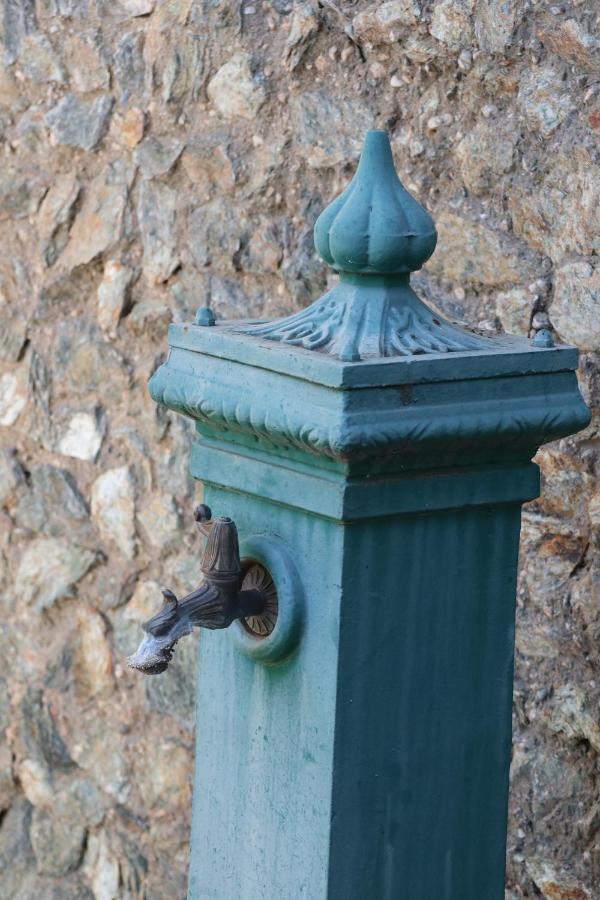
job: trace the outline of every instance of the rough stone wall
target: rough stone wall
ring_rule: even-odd
[[[598,409],[600,179],[597,166],[600,125],[600,58],[595,0],[573,0],[559,6],[533,0],[400,0],[372,5],[360,0],[271,0],[0,0],[0,505],[2,671],[0,684],[0,896],[8,898],[159,898],[184,896],[193,751],[194,651],[190,640],[163,679],[145,680],[124,669],[123,656],[137,644],[140,622],[159,605],[159,584],[185,592],[198,580],[197,543],[190,514],[199,492],[186,473],[191,430],[183,420],[155,408],[146,392],[146,380],[165,352],[167,322],[191,318],[208,297],[219,316],[283,314],[305,304],[324,288],[327,274],[313,253],[311,229],[317,214],[350,177],[367,126],[389,128],[401,176],[438,221],[440,247],[417,281],[422,293],[452,317],[523,334],[549,317],[558,335],[585,350],[580,375],[585,398]],[[600,896],[599,709],[600,610],[597,595],[597,421],[586,432],[540,451],[544,496],[525,510],[520,591],[507,896],[583,900]]]

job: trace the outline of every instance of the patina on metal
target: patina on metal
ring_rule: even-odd
[[[239,328],[240,332],[326,353],[346,361],[436,352],[489,349],[486,340],[451,324],[424,304],[410,287],[409,273],[420,269],[434,251],[438,235],[431,217],[403,187],[395,170],[388,134],[382,131],[371,131],[367,136],[358,169],[348,188],[323,211],[315,225],[315,246],[324,261],[340,274],[340,283],[307,308],[285,319]]]
[[[269,573],[277,593],[277,616],[268,635],[244,626],[239,618],[201,640],[189,899],[254,900],[304,897],[319,900],[503,900],[517,568],[521,504],[539,495],[539,470],[531,461],[540,445],[580,430],[590,419],[576,382],[577,351],[539,332],[534,340],[506,335],[487,337],[445,320],[413,294],[408,278],[434,250],[435,231],[431,218],[401,186],[395,173],[387,134],[370,131],[355,180],[322,214],[315,229],[316,250],[339,274],[339,283],[309,308],[277,322],[216,322],[204,311],[194,323],[169,327],[170,358],[152,377],[149,390],[156,401],[191,418],[197,427],[190,471],[204,483],[207,503],[234,518],[240,530],[242,570],[253,561]],[[268,594],[268,584],[252,579],[252,589]]]
[[[173,654],[176,643],[196,627],[212,630],[228,628],[234,620],[242,620],[250,632],[264,637],[272,631],[277,615],[277,595],[271,578],[259,564],[249,564],[243,569],[240,560],[237,529],[231,518],[223,517],[212,520],[210,509],[202,503],[195,509],[195,519],[209,535],[200,567],[206,583],[179,601],[172,591],[163,589],[164,607],[141,627],[146,635],[135,654],[127,658],[128,665],[146,674],[160,674],[166,670]]]

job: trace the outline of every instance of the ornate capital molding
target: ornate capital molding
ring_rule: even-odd
[[[289,317],[258,325],[245,325],[236,329],[245,334],[324,353],[345,361],[467,350],[485,352],[490,346],[488,340],[451,324],[426,306],[409,287],[409,273],[418,270],[434,251],[437,236],[433,220],[401,184],[395,169],[388,134],[383,131],[369,131],[367,135],[358,169],[348,188],[324,210],[314,226],[315,246],[324,261],[339,273],[341,283],[307,308]]]

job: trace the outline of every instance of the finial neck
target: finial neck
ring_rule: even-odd
[[[374,170],[379,173],[392,171],[395,176],[395,169],[392,151],[388,133],[382,130],[370,130],[366,134],[357,171],[357,173],[365,174]]]

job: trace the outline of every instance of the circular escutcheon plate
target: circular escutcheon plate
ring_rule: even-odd
[[[277,535],[253,535],[242,541],[240,549],[244,571],[243,589],[258,588],[265,591],[268,597],[267,608],[263,614],[234,622],[228,630],[239,651],[254,660],[266,663],[276,663],[284,660],[291,654],[298,642],[301,632],[303,603],[301,582],[287,545]]]

